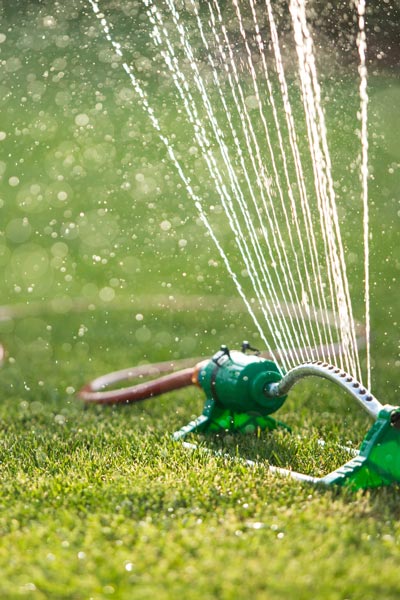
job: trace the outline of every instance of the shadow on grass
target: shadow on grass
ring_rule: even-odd
[[[211,453],[221,455],[235,462],[245,465],[245,461],[254,461],[257,467],[265,467],[267,472],[270,465],[299,472],[316,477],[322,477],[333,471],[350,460],[352,454],[348,446],[344,447],[337,438],[322,441],[317,431],[305,432],[296,435],[284,430],[278,430],[271,432],[262,432],[257,435],[237,435],[229,433],[201,436],[201,447],[209,449]],[[355,490],[350,487],[317,485],[306,482],[300,482],[290,478],[293,485],[312,490],[320,495],[343,501],[347,504],[357,503],[358,507],[365,506],[365,513],[377,520],[387,520],[400,518],[400,506],[398,502],[398,496],[400,489],[400,483],[380,487],[372,489]],[[276,474],[277,482],[281,478],[286,476]]]

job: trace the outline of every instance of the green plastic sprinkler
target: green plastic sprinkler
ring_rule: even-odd
[[[166,392],[194,384],[204,391],[206,398],[202,414],[173,434],[173,439],[182,441],[188,447],[194,446],[183,441],[189,433],[232,432],[250,433],[259,430],[271,430],[281,427],[289,429],[285,424],[271,417],[283,404],[291,388],[304,377],[315,376],[325,378],[344,389],[375,421],[366,435],[356,456],[336,470],[321,478],[306,475],[287,469],[269,466],[269,470],[302,481],[325,485],[346,485],[356,489],[400,483],[400,407],[382,404],[356,380],[344,371],[323,361],[313,361],[298,366],[283,374],[274,361],[261,356],[245,341],[241,351],[230,351],[225,345],[210,359],[185,369],[128,387],[108,390],[110,386],[136,378],[152,376],[171,370],[171,363],[161,363],[121,370],[98,378],[86,385],[78,394],[86,404],[127,404],[151,398]],[[247,350],[254,350],[255,354],[247,354]]]
[[[244,341],[241,352],[235,351],[230,352],[224,344],[220,349],[211,359],[197,364],[191,381],[205,391],[206,399],[202,415],[174,433],[174,439],[180,439],[193,432],[212,432],[225,431],[250,433],[258,430],[274,429],[287,426],[269,416],[280,408],[286,399],[286,395],[278,396],[268,395],[269,385],[281,381],[282,376],[276,364],[272,361],[258,356],[258,351],[252,355],[245,354],[246,349],[253,350],[248,343]]]

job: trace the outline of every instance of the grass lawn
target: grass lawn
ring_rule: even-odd
[[[281,431],[256,436],[195,438],[200,446],[221,447],[230,455],[260,460],[253,469],[238,461],[198,450],[191,452],[171,440],[171,433],[202,412],[202,392],[190,388],[135,406],[120,408],[83,407],[74,394],[85,381],[102,373],[142,363],[212,355],[222,343],[237,349],[244,338],[258,346],[259,340],[239,298],[160,144],[134,100],[123,71],[111,55],[90,14],[75,0],[50,19],[53,2],[21,3],[3,11],[8,37],[0,47],[7,68],[0,73],[0,102],[6,136],[0,142],[5,151],[0,160],[0,305],[0,340],[8,352],[0,373],[0,597],[64,600],[173,598],[370,600],[399,598],[400,525],[399,486],[355,493],[345,489],[321,489],[268,473],[267,462],[322,476],[348,460],[340,444],[359,445],[370,424],[364,413],[330,384],[311,379],[298,385],[276,417],[291,425],[292,435]],[[382,403],[399,404],[398,313],[400,148],[398,135],[400,91],[397,74],[370,73],[371,246],[373,392]],[[348,167],[358,151],[355,116],[357,91],[352,77],[334,82],[333,95],[326,102],[331,147],[343,232],[356,317],[362,319],[362,256],[360,242],[357,177]],[[175,144],[208,201],[212,193],[195,154],[189,152],[183,124]],[[177,126],[165,96],[154,100],[171,131]],[[125,3],[118,31],[128,34],[131,3]],[[138,65],[146,65],[146,50],[139,56],[130,49]],[[130,42],[144,45],[139,29],[137,39]],[[147,88],[157,87],[149,74]]]
[[[296,388],[280,412],[280,418],[292,426],[294,433],[263,434],[260,439],[227,437],[220,442],[229,454],[261,459],[258,468],[248,468],[237,462],[186,449],[171,441],[170,433],[201,412],[202,400],[199,390],[187,389],[137,406],[117,409],[93,407],[84,410],[72,393],[86,376],[140,361],[143,346],[121,345],[132,317],[130,311],[92,313],[84,344],[76,335],[84,315],[46,316],[46,329],[52,329],[46,343],[52,350],[51,360],[46,360],[46,346],[32,348],[9,334],[3,337],[12,356],[2,371],[3,400],[1,404],[1,467],[2,481],[0,527],[1,597],[64,598],[170,598],[179,593],[188,598],[266,598],[398,598],[397,566],[399,537],[398,487],[359,493],[342,490],[323,490],[268,474],[264,460],[313,474],[325,474],[346,460],[339,442],[359,442],[368,428],[367,418],[329,385],[320,386],[311,380]],[[187,331],[190,315],[174,314],[178,334]],[[159,313],[156,328],[167,327],[172,320]],[[329,443],[322,451],[316,442],[321,436]],[[205,445],[216,444],[218,440],[201,440]],[[384,399],[395,402],[395,396]]]

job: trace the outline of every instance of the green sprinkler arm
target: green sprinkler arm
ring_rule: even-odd
[[[283,473],[302,480],[307,480],[313,483],[348,485],[358,489],[388,485],[394,482],[400,482],[400,407],[389,405],[383,406],[374,396],[352,377],[342,370],[332,365],[319,361],[313,361],[296,367],[290,371],[278,382],[269,385],[266,393],[272,398],[289,392],[296,383],[305,377],[312,376],[322,377],[331,381],[347,391],[353,399],[357,401],[375,421],[362,442],[358,455],[335,471],[321,478],[310,477],[290,471]]]

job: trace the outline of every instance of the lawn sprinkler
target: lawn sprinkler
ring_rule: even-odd
[[[376,487],[400,481],[400,407],[382,404],[356,380],[341,369],[322,361],[306,362],[283,374],[274,361],[263,357],[245,341],[240,351],[230,351],[225,345],[208,360],[202,361],[191,367],[129,387],[114,389],[107,388],[138,377],[149,377],[171,370],[171,363],[161,363],[121,370],[98,378],[86,385],[79,393],[79,397],[87,404],[129,404],[157,396],[167,392],[195,384],[204,391],[206,398],[202,414],[173,434],[173,439],[181,441],[189,434],[227,432],[248,433],[290,427],[270,416],[283,405],[291,388],[305,377],[314,376],[321,377],[334,383],[344,390],[365,409],[375,422],[367,433],[357,454],[341,467],[321,478],[306,475],[287,469],[270,466],[271,471],[315,484],[350,486],[356,489]],[[187,366],[186,361],[179,365]]]

